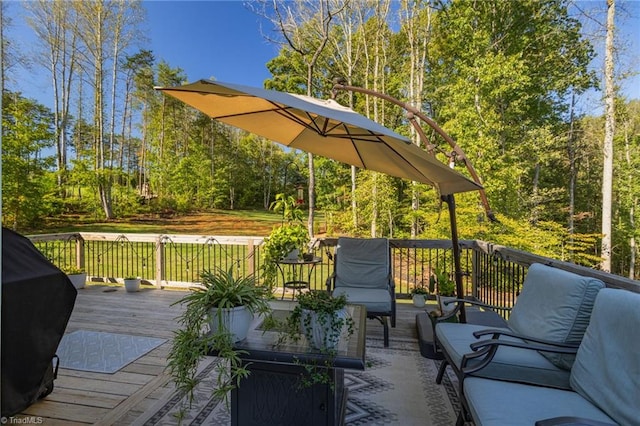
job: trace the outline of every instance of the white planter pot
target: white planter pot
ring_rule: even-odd
[[[456,299],[456,297],[448,296],[439,296],[438,294],[439,304],[440,306],[444,315],[448,314],[449,313],[455,309],[457,305],[457,303],[452,303],[446,304],[446,302],[451,301]]]
[[[251,323],[254,317],[252,312],[245,306],[234,307],[234,308],[218,310],[218,308],[212,308],[209,310],[210,320],[209,324],[210,326],[211,332],[216,333],[220,327],[228,329],[232,335],[232,339],[233,343],[243,340],[246,338]]]
[[[76,289],[80,289],[85,287],[87,275],[86,273],[82,273],[80,274],[71,274],[67,275],[70,280]]]
[[[140,288],[140,279],[125,279],[124,281],[124,285],[127,292],[138,292]]]
[[[416,294],[412,296],[412,301],[414,306],[420,308],[424,307],[426,303],[426,295],[420,294]]]
[[[318,350],[333,349],[337,346],[346,322],[347,312],[343,309],[334,313],[333,315],[325,313],[319,313],[314,311],[306,310],[302,311],[300,327],[308,342],[312,349]]]

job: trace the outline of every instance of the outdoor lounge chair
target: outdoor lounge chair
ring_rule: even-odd
[[[464,408],[458,419],[459,425],[469,413],[477,426],[509,425],[513,426],[526,425],[598,425],[603,424],[640,425],[640,407],[639,403],[640,387],[640,334],[640,294],[624,290],[607,288],[600,291],[596,299],[590,323],[577,352],[570,375],[570,390],[565,390],[480,378],[474,368],[468,369],[464,366],[460,388]],[[501,339],[492,339],[473,344],[473,349],[481,353],[489,348],[508,344]],[[563,352],[571,351],[533,343],[528,350],[533,351],[541,350]],[[487,351],[488,357],[499,352]],[[523,348],[529,346],[525,343],[517,345]],[[473,371],[474,376],[468,375]]]
[[[531,264],[524,281],[522,290],[511,312],[506,328],[496,328],[490,329],[481,325],[440,322],[435,327],[436,342],[445,357],[435,382],[440,383],[446,367],[450,364],[460,380],[460,372],[463,356],[470,352],[470,345],[482,338],[502,339],[515,342],[533,342],[562,345],[575,352],[587,327],[596,295],[605,286],[602,281],[541,264]],[[574,355],[539,352],[506,346],[492,349],[497,352],[490,363],[475,374],[482,377],[514,381],[566,389],[570,388],[569,377]],[[480,361],[468,359],[469,366],[477,365]]]
[[[335,295],[345,294],[349,303],[365,305],[367,309],[367,317],[371,319],[375,318],[380,321],[384,329],[384,346],[389,347],[389,317],[393,328],[396,324],[396,310],[395,287],[392,275],[391,258],[388,238],[365,239],[340,237],[335,252],[334,262],[335,268],[333,273],[327,280],[327,289]]]

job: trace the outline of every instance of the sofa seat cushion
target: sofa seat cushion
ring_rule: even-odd
[[[338,287],[333,292],[334,296],[346,295],[348,301],[366,306],[367,312],[382,313],[387,313],[392,311],[392,300],[388,289],[366,288],[358,288]]]
[[[594,307],[591,322],[576,356],[576,360],[571,373],[571,384],[574,389],[621,424],[639,424],[640,420],[640,294],[618,289],[604,289],[599,294]]]
[[[489,365],[474,374],[475,376],[526,383],[563,389],[570,389],[569,379],[570,373],[564,369],[560,369],[536,351],[509,347],[500,347]],[[436,324],[436,334],[438,342],[453,364],[459,369],[461,365],[463,355],[472,352],[470,344],[480,341],[471,334],[478,330],[485,330],[487,326],[469,324],[449,323],[444,322]],[[503,336],[499,339],[522,341],[518,339]],[[485,340],[491,336],[485,336],[480,339]],[[467,365],[474,366],[473,361]]]
[[[472,377],[467,377],[464,381],[464,392],[470,413],[475,421],[476,426],[532,426],[537,421],[552,418],[570,416],[584,418],[614,424],[613,420],[603,412],[576,392],[564,390]]]
[[[604,283],[597,279],[586,277],[556,268],[540,264],[532,264],[529,268],[523,284],[522,291],[518,297],[508,321],[509,328],[521,335],[562,343],[572,343],[579,344],[589,323],[592,309],[598,292],[604,287]],[[574,360],[575,355],[566,355],[543,353],[548,359],[558,367],[570,370]]]

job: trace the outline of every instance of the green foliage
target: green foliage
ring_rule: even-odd
[[[430,290],[421,286],[415,286],[417,287],[413,287],[410,292],[410,295],[428,295],[431,293]]]
[[[233,267],[228,270],[204,271],[201,275],[201,286],[193,288],[191,292],[175,303],[184,305],[185,309],[178,321],[180,328],[175,332],[172,346],[168,356],[167,367],[177,388],[189,396],[189,403],[193,400],[195,387],[199,384],[195,374],[199,363],[211,350],[216,351],[221,361],[216,367],[217,377],[217,386],[213,393],[215,397],[227,400],[229,391],[239,385],[240,381],[250,373],[241,363],[242,352],[233,348],[232,335],[226,327],[219,327],[217,331],[206,333],[206,326],[211,320],[210,309],[215,309],[214,314],[222,325],[223,310],[239,306],[245,306],[253,313],[267,313],[271,311],[267,299],[270,292],[265,287],[257,286],[253,276],[241,277],[233,277]]]
[[[352,3],[328,21],[329,41],[317,58],[311,54],[320,44],[319,32],[312,21],[300,22],[292,34],[299,50],[285,46],[266,64],[273,76],[265,81],[265,88],[306,94],[309,84],[315,97],[326,98],[336,73],[355,85],[375,89],[417,105],[452,135],[479,173],[500,224],[480,223],[477,193],[457,196],[460,237],[477,238],[587,265],[597,265],[600,226],[603,122],[601,117],[568,117],[572,96],[595,86],[594,74],[588,66],[595,52],[565,0],[436,2],[402,2],[393,15],[384,11],[377,2]],[[129,83],[133,91],[117,98],[132,103],[115,107],[116,117],[131,111],[132,125],[143,129],[144,141],[129,136],[104,134],[87,112],[70,111],[68,124],[70,155],[66,171],[54,172],[53,158],[45,156],[54,144],[52,115],[47,109],[10,90],[11,78],[3,95],[3,170],[2,182],[3,224],[20,229],[40,229],[48,216],[63,213],[88,215],[96,220],[105,218],[100,194],[110,196],[116,219],[142,211],[169,214],[212,209],[267,209],[276,192],[288,193],[282,167],[294,155],[259,137],[234,130],[153,89],[157,85],[179,85],[188,79],[184,71],[165,62],[156,63],[151,51],[124,51],[116,81]],[[326,212],[328,234],[410,236],[412,220],[422,222],[423,235],[449,239],[448,220],[440,212],[435,191],[418,188],[419,210],[411,209],[412,184],[359,170],[356,193],[352,193],[349,166],[316,156],[316,207]],[[618,99],[614,167],[614,265],[617,271],[640,270],[635,242],[638,238],[638,158],[638,102]],[[340,92],[338,101],[406,136],[412,135],[402,109],[364,95]],[[451,148],[436,135],[427,135],[441,161]],[[149,206],[140,206],[138,188],[146,183],[155,197]],[[104,149],[105,165],[100,165],[99,153]],[[356,199],[357,211],[351,212],[351,200]]]
[[[302,388],[309,387],[315,384],[332,384],[332,380],[328,372],[333,365],[333,361],[337,355],[337,351],[334,345],[339,337],[344,332],[348,338],[353,335],[355,325],[354,321],[348,314],[346,310],[347,301],[346,296],[342,295],[335,297],[327,291],[311,291],[298,295],[298,303],[283,323],[272,318],[269,327],[280,330],[277,346],[288,340],[297,342],[304,336],[311,349],[327,355],[327,359],[322,364],[297,362],[305,368],[305,374],[300,375],[300,384]],[[314,333],[313,327],[322,327],[325,331],[321,333],[324,337],[319,347],[315,346],[313,337]],[[316,325],[313,324],[315,317]]]
[[[436,268],[430,277],[429,288],[433,293],[434,286],[437,290],[437,294],[441,296],[451,297],[456,295],[456,286],[455,282],[450,277],[450,273],[444,268]]]
[[[55,188],[52,174],[46,171],[53,165],[53,158],[42,156],[41,151],[53,145],[53,132],[51,127],[52,113],[44,106],[22,97],[20,93],[7,92],[2,94],[2,224],[12,228],[37,226],[42,217],[52,212],[52,204]]]
[[[72,265],[67,264],[59,267],[64,273],[68,275],[81,274],[85,272],[84,270],[74,265]]]
[[[271,288],[274,288],[278,271],[277,262],[285,257],[294,250],[298,249],[300,257],[306,251],[306,247],[310,240],[307,229],[302,223],[302,214],[295,198],[291,196],[287,197],[283,194],[278,194],[274,203],[270,207],[277,212],[282,212],[283,221],[281,226],[274,227],[269,236],[265,238],[264,243],[261,248],[263,256],[263,262],[262,266],[263,272],[263,284]]]
[[[531,205],[540,206],[535,182],[549,183],[551,192],[558,186],[565,188],[567,183],[558,178],[567,176],[567,163],[559,163],[553,158],[564,153],[558,137],[566,133],[562,123],[570,94],[588,89],[595,84],[593,73],[587,67],[594,54],[593,49],[580,33],[580,23],[568,14],[567,3],[559,0],[544,2],[530,0],[515,2],[489,0],[481,2],[447,2],[444,10],[435,15],[430,61],[432,68],[428,84],[436,119],[462,146],[482,178],[494,210],[509,213],[510,217],[518,218],[529,214]],[[546,182],[546,175],[558,177]],[[549,199],[557,198],[550,192]]]

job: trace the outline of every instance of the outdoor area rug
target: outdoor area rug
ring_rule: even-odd
[[[165,342],[165,339],[82,330],[78,330],[64,335],[56,352],[60,360],[60,367],[68,369],[104,373],[114,373]]]
[[[434,384],[440,362],[421,357],[417,341],[391,339],[390,347],[384,349],[382,339],[368,339],[366,352],[367,366],[365,371],[345,370],[345,385],[349,388],[345,423],[350,426],[371,425],[424,425],[447,426],[455,424],[457,415],[458,399],[454,374],[446,374],[442,385]],[[222,401],[212,397],[211,392],[215,385],[215,378],[213,372],[217,358],[209,357],[200,367],[199,376],[202,380],[195,393],[195,400],[190,409],[186,409],[180,425],[215,425],[226,426],[230,425],[230,415]],[[134,422],[136,426],[167,425],[177,425],[176,414],[180,412],[181,407],[189,407],[186,396],[175,391],[170,383],[164,396]]]

